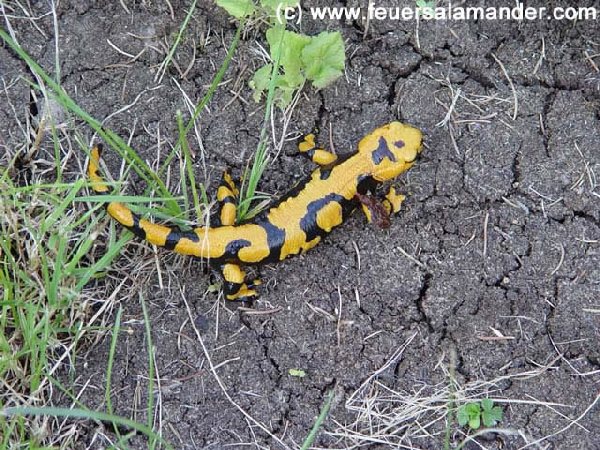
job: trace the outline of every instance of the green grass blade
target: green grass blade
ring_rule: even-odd
[[[181,139],[186,136],[192,128],[194,123],[202,110],[214,93],[225,73],[233,56],[236,47],[240,39],[245,22],[245,17],[240,22],[226,56],[218,72],[202,100],[195,109],[194,113],[187,126],[186,125],[184,136],[180,137],[179,145],[182,145]]]
[[[284,33],[281,33],[280,43],[279,43],[276,61],[273,66],[265,110],[265,114],[263,124],[260,135],[259,143],[256,150],[253,164],[246,189],[244,189],[245,179],[240,191],[240,195],[238,207],[238,222],[243,220],[247,217],[251,202],[255,199],[255,192],[259,181],[268,163],[268,158],[266,154],[267,145],[266,144],[266,132],[269,121],[271,111],[279,72],[282,46]]]
[[[64,212],[68,207],[72,207],[72,203],[77,194],[81,189],[86,182],[82,179],[79,179],[72,184],[72,188],[60,203],[43,223],[41,233],[43,233],[47,230],[60,218],[64,216]]]
[[[63,272],[68,276],[72,276],[77,268],[82,258],[86,256],[97,237],[97,232],[91,231],[97,226],[98,220],[94,220],[89,222],[88,226],[81,235],[81,237],[73,244],[74,251],[67,258],[68,261]]]
[[[113,413],[113,408],[110,394],[111,382],[113,370],[114,357],[120,329],[120,323],[122,310],[122,306],[120,304],[115,319],[112,335],[107,365],[105,392],[105,401],[108,412],[112,417]],[[113,421],[113,426],[117,434],[119,435],[118,429]]]
[[[177,152],[183,145],[183,139],[185,139],[192,128],[196,120],[205,106],[212,97],[225,73],[233,56],[235,50],[239,42],[245,21],[245,19],[242,19],[235,33],[232,43],[228,49],[227,54],[207,92],[201,101],[196,107],[192,116],[184,130],[180,135],[179,139],[173,151],[166,160],[158,174],[158,176],[162,176],[168,165]]]
[[[113,148],[118,149],[121,155],[134,169],[143,179],[150,183],[151,181],[157,184],[164,196],[168,196],[169,194],[161,180],[143,160],[129,148],[123,140],[109,129],[104,128],[100,122],[93,118],[73,101],[69,95],[49,76],[45,72],[20,46],[14,42],[6,32],[0,28],[0,36],[29,66],[32,70],[36,72],[56,94],[56,99],[59,104],[85,121]]]
[[[322,409],[309,434],[301,447],[301,450],[307,450],[311,446],[314,439],[315,438],[320,427],[324,421],[329,411],[332,401],[334,397],[334,388],[329,392],[329,396]]]
[[[131,428],[151,438],[156,440],[163,445],[166,449],[173,450],[173,447],[163,438],[145,425],[139,423],[127,418],[96,411],[88,411],[80,409],[76,409],[49,407],[45,408],[25,407],[13,407],[0,410],[0,414],[5,416],[22,415],[32,415],[45,416],[64,417],[95,420],[114,423],[126,427]]]
[[[187,144],[187,140],[184,136],[184,129],[180,110],[178,111],[176,116],[180,139],[183,156],[184,160],[184,167],[180,166],[180,183],[182,191],[184,204],[184,217],[189,220],[189,201],[187,188],[187,184],[185,174],[185,169],[188,165],[190,160],[189,153],[189,149]],[[188,175],[193,189],[195,180],[194,178],[193,171],[188,171]]]
[[[147,426],[152,429],[153,421],[153,406],[154,374],[154,349],[152,341],[150,324],[150,320],[145,302],[141,292],[139,294],[139,299],[142,306],[147,340],[149,370],[148,379],[148,405]],[[154,448],[157,442],[152,440],[149,447]]]
[[[48,303],[50,307],[59,308],[59,285],[64,276],[63,268],[65,267],[65,256],[67,249],[68,240],[63,236],[59,234],[53,236],[57,242],[58,250],[53,263],[51,280],[47,290]]]
[[[163,76],[167,69],[169,64],[172,59],[175,52],[181,40],[188,23],[194,12],[196,4],[196,0],[193,0],[188,12],[177,34],[176,39],[169,52],[158,71],[156,75],[161,74],[159,77],[155,78],[155,81],[161,82]]]
[[[121,248],[133,237],[133,233],[126,231],[118,241],[108,246],[108,251],[85,272],[74,288],[75,292],[80,292],[83,287],[95,274],[105,269],[120,252]]]

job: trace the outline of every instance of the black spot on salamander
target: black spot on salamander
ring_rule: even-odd
[[[227,244],[223,257],[227,259],[228,258],[233,258],[237,259],[237,256],[240,249],[250,246],[251,242],[247,240],[243,239],[237,239],[233,240]]]
[[[335,193],[330,193],[324,197],[308,204],[307,208],[307,212],[300,221],[300,227],[306,234],[306,240],[310,241],[319,236],[323,237],[328,233],[319,227],[316,222],[317,213],[324,207],[331,202],[336,202],[342,205],[342,214],[345,215],[347,207],[345,208],[346,204],[349,203],[343,196]]]
[[[211,214],[210,217],[209,221],[211,229],[212,228],[214,228],[222,226],[222,223],[220,219],[220,214]]]
[[[271,208],[276,207],[280,205],[289,199],[297,196],[301,192],[302,192],[306,185],[310,182],[312,178],[312,174],[311,174],[298,182],[290,189],[284,194],[280,198],[274,199],[269,207],[259,215],[262,218],[266,218]],[[242,224],[250,222],[257,223],[253,219],[249,219],[242,222]]]
[[[173,227],[165,239],[165,243],[164,247],[172,251],[182,239],[187,239],[197,244],[200,240],[197,234],[193,232],[187,232],[183,231],[177,227]]]
[[[373,191],[376,187],[378,183],[372,176],[365,174],[360,174],[357,179],[357,192],[364,195],[369,191]]]
[[[392,162],[397,162],[396,158],[390,150],[386,141],[383,137],[380,137],[378,146],[372,153],[372,160],[376,165],[382,162],[384,158],[388,158]]]
[[[232,196],[234,195],[229,195],[225,197],[221,200],[222,205],[223,204],[227,204],[228,203],[235,204],[236,202],[234,197]]]
[[[319,168],[319,178],[322,180],[327,180],[330,176],[334,168],[338,166],[356,154],[354,153],[349,153],[347,154],[339,155],[335,161],[327,165],[323,166]]]
[[[177,228],[172,228],[165,240],[165,244],[164,247],[169,250],[173,250],[177,244],[178,244],[182,237],[182,235],[181,231]]]
[[[327,180],[330,176],[332,171],[332,167],[330,168],[324,168],[320,169],[320,173],[319,176],[320,180]]]
[[[268,257],[263,260],[265,262],[274,262],[280,260],[281,252],[281,248],[283,247],[285,240],[285,230],[278,227],[274,225],[267,220],[263,220],[257,223],[266,231],[267,235],[267,240],[270,252]]]
[[[147,239],[146,238],[146,233],[144,229],[139,226],[140,218],[136,215],[132,213],[133,219],[133,225],[130,227],[128,227],[135,235],[143,240]]]
[[[242,285],[241,283],[237,283],[225,280],[223,290],[226,292],[235,293],[239,292],[240,289]]]
[[[394,144],[397,148],[401,148],[405,146],[405,145],[404,141],[400,140],[396,141],[395,140]]]

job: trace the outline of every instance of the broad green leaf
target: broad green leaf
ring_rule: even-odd
[[[484,398],[486,399],[481,400],[481,405],[483,410],[486,411],[491,410],[493,407],[493,401],[488,398]]]
[[[479,428],[481,424],[480,417],[480,415],[475,416],[477,417],[472,417],[469,421],[469,427],[474,430]]]
[[[298,0],[261,0],[260,2],[262,7],[270,8],[273,12],[277,12],[277,8],[283,9],[289,7],[298,7]]]
[[[222,7],[231,15],[239,19],[245,16],[253,14],[255,10],[254,4],[252,0],[217,0],[216,2],[218,6]]]
[[[500,422],[502,419],[503,412],[501,407],[497,406],[485,411],[482,414],[482,418],[483,422],[486,427],[492,427],[496,425],[496,423]]]
[[[502,419],[503,415],[503,411],[501,407],[500,406],[496,406],[490,411],[491,418],[497,422],[500,422]]]
[[[284,79],[280,77],[277,84],[277,91],[275,101],[282,110],[290,103],[293,97],[294,92],[299,86],[294,86],[292,87],[288,85]]]
[[[269,88],[270,79],[272,68],[272,64],[267,64],[261,68],[262,69],[257,70],[252,78],[249,83],[250,87],[254,90],[253,99],[254,97],[255,102],[259,102],[261,98],[263,92]]]
[[[479,428],[481,419],[481,410],[480,405],[477,401],[472,403],[469,403],[460,407],[457,416],[459,425],[463,426],[468,423],[468,424],[471,429],[475,429]]]
[[[433,19],[435,16],[435,1],[416,0],[417,10],[418,14],[423,16],[424,19]]]
[[[304,48],[311,42],[312,38],[308,36],[285,30],[281,25],[267,30],[266,35],[270,48],[270,54],[273,61],[277,60],[278,52],[282,51],[279,60],[284,74],[283,78],[289,87],[296,88],[300,86],[304,79],[302,72],[302,62],[300,56]]]
[[[466,405],[465,407],[469,417],[473,417],[480,414],[481,409],[479,403],[475,402]]]
[[[301,59],[306,69],[305,76],[314,83],[312,84],[318,89],[323,88],[330,84],[342,75],[345,67],[345,53],[343,41],[340,32],[322,32],[313,38],[310,44],[306,45],[302,51]]]
[[[332,67],[323,67],[318,76],[318,77],[314,79],[312,83],[315,88],[320,89],[325,88],[336,80],[342,75],[343,71],[341,71]]]
[[[465,406],[461,406],[458,410],[457,415],[458,422],[460,426],[463,426],[467,424],[469,420],[469,417]]]

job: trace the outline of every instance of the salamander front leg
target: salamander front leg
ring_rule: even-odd
[[[390,186],[389,190],[382,202],[389,214],[396,213],[400,211],[402,204],[406,197],[401,194],[397,194],[393,186]]]
[[[324,149],[323,145],[322,147],[317,147],[315,143],[315,138],[314,134],[310,134],[305,136],[303,141],[298,146],[300,153],[315,163],[321,166],[325,166],[334,163],[337,159],[337,155]]]
[[[238,264],[227,263],[220,266],[220,270],[224,280],[224,288],[223,288],[226,299],[232,301],[246,301],[259,295],[254,288],[262,283],[258,278],[249,283],[245,283],[245,273]]]

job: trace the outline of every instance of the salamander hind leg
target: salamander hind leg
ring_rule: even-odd
[[[337,155],[324,149],[323,145],[322,147],[317,147],[315,143],[315,138],[314,134],[306,135],[301,143],[298,146],[301,156],[302,155],[306,157],[315,163],[321,166],[325,166],[334,163],[337,159]]]
[[[226,299],[232,301],[246,301],[259,296],[255,288],[262,283],[258,278],[249,283],[245,281],[245,273],[238,264],[227,263],[220,266],[220,270],[224,280],[224,286],[223,288]]]

